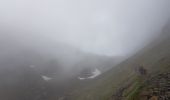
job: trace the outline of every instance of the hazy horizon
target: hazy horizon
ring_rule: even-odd
[[[129,0],[125,1],[121,0],[88,0],[84,1],[72,0],[73,1],[65,0],[45,0],[41,1],[37,0],[4,0],[6,1],[1,1],[0,6],[1,17],[0,18],[1,37],[6,37],[24,45],[32,45],[48,47],[48,44],[44,45],[42,43],[57,44],[64,44],[72,46],[77,48],[86,52],[102,55],[113,56],[125,56],[133,53],[139,50],[143,47],[153,39],[159,35],[161,30],[165,23],[168,19],[169,15],[169,1],[165,0],[143,0],[139,1]],[[7,30],[7,32],[3,33],[4,30]]]

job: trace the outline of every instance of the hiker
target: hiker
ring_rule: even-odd
[[[142,66],[140,66],[137,68],[137,72],[141,75],[143,76],[147,74],[147,70]]]

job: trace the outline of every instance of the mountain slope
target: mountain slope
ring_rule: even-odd
[[[76,89],[71,93],[69,98],[72,98],[72,100],[114,100],[114,97],[117,91],[124,87],[128,85],[131,87],[137,87],[135,86],[141,83],[138,83],[138,75],[135,70],[135,68],[141,65],[145,67],[147,70],[149,75],[154,75],[163,72],[167,70],[170,70],[170,36],[168,32],[169,28],[169,27],[165,29],[164,29],[166,33],[162,33],[161,39],[160,37],[159,40],[154,40],[156,41],[160,41],[155,44],[151,44],[142,50],[132,57],[128,59],[122,63],[118,65],[112,69],[108,71],[96,79],[86,83],[87,85],[80,89],[80,87]],[[124,95],[126,99],[127,99],[130,94],[129,95],[128,93]],[[133,91],[130,91],[130,93],[133,93]]]
[[[0,81],[1,79],[0,86],[0,99],[5,100],[52,100],[57,99],[66,92],[72,89],[72,84],[82,82],[78,78],[78,73],[85,68],[93,68],[98,67],[102,72],[106,70],[106,66],[108,69],[118,62],[122,57],[110,57],[97,55],[83,52],[78,49],[68,45],[51,43],[47,42],[40,42],[34,41],[36,46],[29,44],[24,44],[26,43],[21,44],[18,42],[14,41],[13,37],[9,37],[10,36],[2,35],[5,37],[1,37],[0,42],[1,41],[0,45],[1,49],[0,52]],[[47,43],[49,45],[43,45]]]

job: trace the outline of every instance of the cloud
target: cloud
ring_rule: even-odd
[[[21,33],[23,37],[29,36],[33,38],[40,39],[40,38],[55,42],[62,42],[67,44],[72,45],[84,51],[98,54],[107,55],[124,55],[132,53],[140,48],[154,37],[155,37],[169,16],[169,1],[167,0],[119,0],[86,0],[82,1],[78,0],[6,0],[0,2],[0,19],[1,25],[12,28],[20,30],[25,30],[30,32]]]

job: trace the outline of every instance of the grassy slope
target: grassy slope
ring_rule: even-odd
[[[73,100],[110,100],[116,89],[125,84],[128,84],[129,80],[130,81],[134,82],[134,85],[140,86],[139,82],[138,84],[137,82],[136,84],[137,76],[134,70],[136,66],[141,65],[141,64],[148,69],[149,73],[157,73],[161,71],[165,71],[168,67],[169,70],[170,64],[170,38],[167,38],[155,46],[151,48],[143,50],[139,53],[120,64],[102,75],[96,79],[86,83],[89,84],[83,87],[84,88],[78,86],[75,88],[74,89],[70,95],[69,93],[70,97],[69,98]]]

